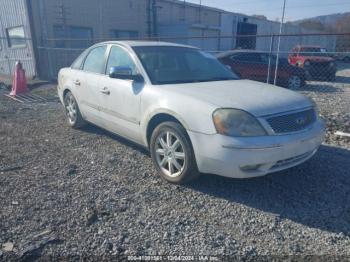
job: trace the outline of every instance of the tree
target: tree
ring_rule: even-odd
[[[310,20],[305,20],[300,23],[300,26],[306,29],[312,30],[325,31],[325,29],[326,29],[324,24],[318,21]]]

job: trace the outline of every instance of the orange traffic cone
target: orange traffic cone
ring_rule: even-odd
[[[11,96],[15,96],[21,94],[29,92],[25,75],[25,70],[24,70],[21,62],[17,60],[16,64],[15,69],[12,86],[12,90],[10,94]]]

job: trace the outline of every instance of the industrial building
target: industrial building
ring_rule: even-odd
[[[55,79],[60,68],[68,65],[87,47],[97,42],[114,39],[158,39],[197,46],[205,50],[214,51],[238,48],[245,48],[263,50],[269,50],[271,39],[267,37],[254,37],[254,35],[267,34],[277,34],[279,29],[279,23],[213,8],[178,0],[102,0],[98,1],[90,0],[0,0],[0,74],[9,75],[13,70],[16,60],[22,61],[28,77],[39,77],[43,79]],[[287,25],[283,33],[303,33],[302,29],[297,26]],[[298,44],[302,39],[296,39],[292,42],[290,40],[282,41],[283,50],[289,50],[294,44]],[[323,44],[330,49],[335,48],[335,40],[329,39]],[[308,43],[320,44],[319,39],[308,38]],[[247,38],[233,37],[235,35],[251,35]]]

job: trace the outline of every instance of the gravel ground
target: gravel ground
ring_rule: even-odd
[[[315,82],[309,83],[302,92],[312,97],[320,106],[322,115],[326,118],[329,128],[326,143],[312,160],[296,168],[257,179],[243,180],[228,179],[211,175],[205,175],[191,185],[175,186],[162,181],[157,175],[147,152],[121,138],[91,126],[79,131],[70,129],[66,124],[61,105],[54,101],[46,104],[20,104],[0,95],[0,186],[1,190],[0,235],[0,260],[38,258],[44,261],[50,257],[84,257],[89,260],[124,258],[128,255],[219,255],[236,256],[240,259],[254,259],[266,256],[302,256],[311,255],[324,259],[328,256],[350,256],[350,161],[349,140],[333,136],[333,130],[349,131],[349,86],[346,75],[348,71],[343,69],[337,80],[343,83],[334,84]],[[52,96],[52,87],[43,87],[35,91],[44,96]],[[344,147],[335,147],[328,144]]]
[[[350,138],[333,135],[338,131],[350,133],[350,64],[339,64],[339,69],[335,83],[325,82],[308,82],[301,92],[314,100],[318,106],[320,113],[327,123],[327,128],[326,143],[350,149]]]

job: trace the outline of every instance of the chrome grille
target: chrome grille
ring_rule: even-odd
[[[305,129],[316,121],[316,113],[314,109],[311,109],[299,112],[285,115],[283,115],[267,118],[267,121],[273,130],[276,134],[295,132],[300,131]]]

